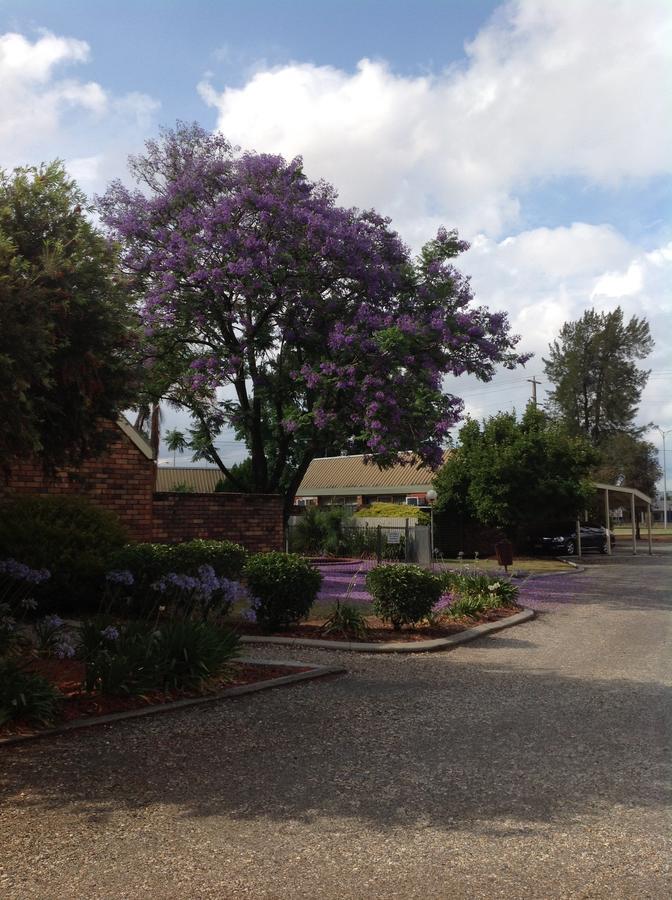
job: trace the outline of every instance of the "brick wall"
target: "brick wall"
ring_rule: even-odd
[[[58,471],[54,477],[47,478],[38,462],[27,460],[12,463],[10,479],[6,482],[0,475],[0,498],[27,493],[84,495],[99,505],[116,513],[126,527],[132,540],[173,543],[197,537],[235,541],[253,552],[283,549],[283,501],[281,496],[216,493],[201,494],[155,493],[156,465],[136,443],[130,427],[124,424],[124,429],[112,423],[107,428],[109,441],[104,453],[81,463],[76,469]]]
[[[152,539],[152,528],[153,494],[155,478],[155,463],[144,454],[116,425],[111,424],[107,428],[109,439],[106,451],[97,457],[86,460],[75,469],[59,470],[54,477],[46,478],[39,463],[28,460],[15,461],[11,466],[11,475],[7,482],[0,476],[0,497],[26,493],[57,494],[80,494],[86,496],[99,505],[116,513],[134,540],[147,541]]]
[[[283,550],[283,497],[276,495],[217,493],[194,493],[163,492],[154,494],[153,507],[153,540],[157,542],[172,543],[195,538],[204,538],[235,541],[252,552]]]

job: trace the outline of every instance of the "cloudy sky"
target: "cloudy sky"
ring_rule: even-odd
[[[604,312],[620,304],[627,314],[647,317],[657,344],[647,364],[652,369],[639,420],[672,428],[672,115],[672,1],[658,0],[401,0],[0,0],[0,165],[4,167],[61,157],[89,194],[102,190],[111,178],[125,175],[125,159],[162,125],[181,119],[219,129],[242,147],[304,157],[307,174],[334,182],[344,204],[375,208],[392,217],[395,228],[416,249],[442,224],[457,228],[473,245],[461,261],[480,302],[508,312],[524,349],[537,354],[524,371],[503,373],[489,387],[465,379],[450,388],[464,397],[469,412],[478,417],[524,406],[532,388],[525,379],[536,376],[545,391],[542,357],[562,324],[592,306]],[[241,453],[227,443],[222,448],[231,461]]]

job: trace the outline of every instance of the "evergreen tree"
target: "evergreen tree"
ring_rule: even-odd
[[[619,306],[614,312],[598,313],[590,308],[578,321],[565,323],[557,340],[551,344],[549,358],[544,360],[546,375],[554,387],[549,400],[549,411],[563,422],[572,433],[583,435],[598,447],[606,435],[622,432],[637,436],[644,430],[634,425],[641,394],[647,382],[649,372],[639,369],[637,363],[650,353],[654,345],[647,321],[633,316],[626,325]]]
[[[9,468],[13,457],[36,454],[48,468],[76,460],[100,447],[101,438],[100,419],[113,419],[135,400],[133,349],[137,329],[128,303],[128,287],[118,269],[116,251],[86,217],[86,199],[58,161],[38,167],[18,168],[12,174],[0,173],[0,463]]]

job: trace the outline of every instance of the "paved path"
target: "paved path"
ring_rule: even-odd
[[[340,679],[257,695],[218,705],[4,750],[0,763],[4,778],[0,823],[0,895],[4,898],[298,898],[508,898],[660,898],[672,896],[669,804],[672,737],[671,670],[669,653],[672,556],[593,560],[585,573],[536,583],[534,601],[541,612],[537,620],[449,653],[389,658],[300,650],[295,657],[346,661],[351,673]]]

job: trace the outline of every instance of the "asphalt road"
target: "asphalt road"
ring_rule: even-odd
[[[672,722],[670,645],[672,555],[664,549],[655,557],[590,558],[585,573],[539,580],[526,588],[540,616],[534,621],[447,653],[390,657],[301,650],[286,657],[346,663],[348,676],[245,697],[213,706],[75,734],[0,751],[0,896],[9,900],[33,898],[374,898],[667,898],[672,896],[670,829]],[[278,647],[256,653],[278,659]]]

